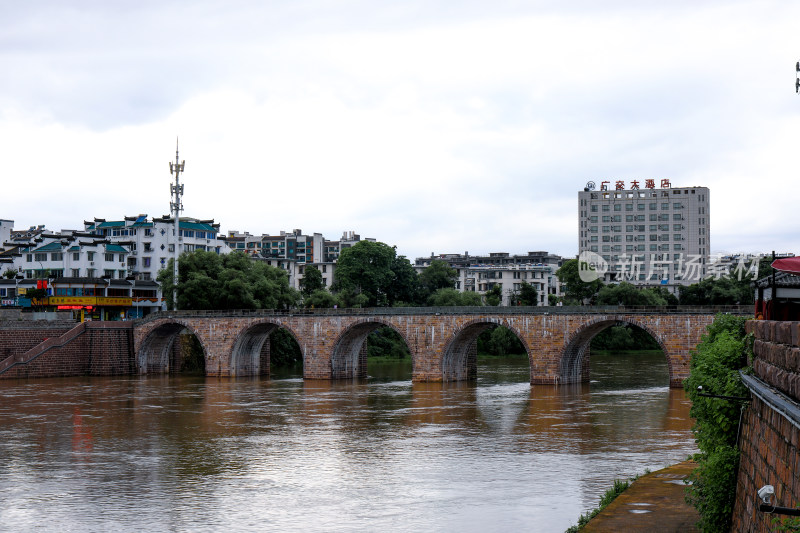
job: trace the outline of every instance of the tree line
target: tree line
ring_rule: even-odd
[[[315,265],[304,265],[299,291],[290,286],[288,272],[254,259],[240,251],[225,255],[199,250],[181,254],[179,280],[173,280],[172,262],[157,275],[169,308],[174,308],[173,289],[177,289],[177,304],[179,309],[270,309],[355,307],[440,306],[497,306],[503,301],[502,285],[497,284],[484,294],[456,289],[457,271],[442,260],[434,260],[418,274],[408,259],[396,253],[396,248],[381,242],[361,241],[340,253],[331,287],[325,287],[322,274]],[[627,282],[605,284],[599,279],[587,282],[580,279],[578,259],[564,261],[556,274],[562,285],[562,296],[548,295],[549,304],[580,305],[667,306],[672,305],[745,305],[754,303],[749,279],[740,280],[734,277],[708,278],[694,284],[680,287],[677,296],[661,287],[639,287]],[[537,287],[522,280],[519,288],[509,294],[512,305],[535,306],[538,301]],[[769,260],[764,259],[758,270],[764,275],[770,274]]]
[[[314,265],[304,265],[299,291],[290,286],[288,272],[251,258],[242,252],[220,255],[214,252],[198,250],[182,254],[180,258],[179,280],[174,281],[172,262],[157,275],[168,307],[174,309],[173,292],[175,288],[178,308],[186,310],[213,309],[261,309],[381,307],[412,306],[467,306],[500,305],[503,294],[499,284],[483,295],[472,292],[461,292],[456,289],[457,271],[441,260],[435,260],[419,274],[405,256],[397,255],[396,248],[380,242],[362,241],[342,251],[338,259],[332,285],[326,288],[321,271]],[[538,297],[536,286],[523,282],[520,289],[510,296],[514,305],[536,305]]]
[[[754,303],[754,291],[751,285],[751,279],[730,276],[722,277],[711,276],[693,284],[679,287],[677,296],[662,287],[638,287],[626,281],[607,285],[599,279],[587,282],[580,279],[578,259],[571,259],[564,262],[556,273],[562,285],[563,296],[559,300],[565,305],[611,305],[644,306],[699,305],[748,305]],[[760,261],[758,272],[764,277],[771,275],[770,260],[765,258]]]

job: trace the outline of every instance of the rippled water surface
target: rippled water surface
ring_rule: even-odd
[[[466,384],[411,384],[409,364],[369,365],[370,379],[364,383],[311,381],[293,378],[266,380],[169,377],[72,378],[31,381],[0,381],[0,531],[512,531],[563,531],[594,506],[613,481],[684,460],[695,448],[688,416],[689,404],[681,390],[669,390],[666,366],[662,355],[592,356],[592,384],[564,387],[529,385],[527,359],[505,359],[479,363],[477,382]]]

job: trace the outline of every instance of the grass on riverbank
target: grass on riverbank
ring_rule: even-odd
[[[618,480],[614,480],[612,488],[609,489],[601,496],[598,507],[580,516],[578,520],[578,524],[574,525],[567,529],[565,533],[578,533],[593,518],[598,514],[628,488],[635,481],[640,477],[637,475],[627,481]],[[650,469],[645,469],[645,475],[650,473]]]

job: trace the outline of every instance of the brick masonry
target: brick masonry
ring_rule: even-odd
[[[415,382],[456,381],[475,377],[475,341],[480,333],[490,327],[506,326],[518,336],[529,354],[531,384],[561,384],[588,381],[589,342],[598,332],[616,323],[629,323],[643,328],[655,338],[667,356],[671,386],[679,388],[688,374],[690,352],[713,319],[711,314],[676,314],[652,315],[630,314],[487,314],[480,315],[442,314],[438,313],[367,315],[276,315],[265,317],[212,317],[178,316],[141,322],[92,322],[77,326],[73,324],[47,328],[0,328],[0,379],[54,376],[163,373],[177,370],[176,355],[180,350],[179,335],[185,328],[196,336],[204,349],[206,375],[214,376],[268,375],[269,335],[275,328],[284,328],[296,339],[303,355],[304,376],[307,380],[366,377],[366,354],[364,341],[370,332],[382,326],[390,326],[405,340],[412,355],[412,377]]]
[[[133,362],[132,341],[133,324],[126,322],[92,322],[81,324],[70,323],[59,328],[49,328],[33,322],[25,328],[18,325],[14,328],[0,328],[0,350],[3,357],[0,361],[0,379],[9,379],[93,375],[115,375],[130,374],[134,372]]]
[[[297,341],[303,355],[305,379],[353,378],[365,375],[364,340],[371,331],[383,326],[390,326],[406,341],[412,355],[413,380],[417,382],[467,379],[474,374],[474,346],[476,337],[486,329],[497,325],[507,327],[519,337],[528,352],[531,366],[531,383],[546,384],[574,383],[588,380],[589,342],[600,330],[620,322],[633,324],[646,330],[658,341],[667,356],[671,386],[680,387],[688,374],[690,352],[713,319],[711,314],[685,315],[605,315],[589,314],[519,315],[499,314],[471,315],[445,314],[387,315],[295,315],[260,317],[183,317],[163,318],[137,325],[133,333],[137,367],[140,372],[159,372],[159,361],[165,361],[164,351],[179,329],[186,328],[197,336],[206,353],[206,374],[220,376],[260,374],[259,366],[263,363],[262,347],[273,328],[285,328]]]
[[[800,503],[800,455],[798,451],[800,436],[798,422],[776,410],[753,393],[750,407],[746,410],[743,420],[740,439],[741,459],[737,480],[732,532],[770,532],[776,530],[773,519],[782,517],[759,512],[757,492],[763,485],[773,485],[775,492],[773,503],[785,507],[797,507]],[[747,331],[755,336],[753,367],[755,376],[793,402],[800,400],[800,322],[782,321],[747,321]]]

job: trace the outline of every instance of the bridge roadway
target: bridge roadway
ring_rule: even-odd
[[[690,354],[717,313],[750,314],[750,307],[683,307],[633,308],[614,307],[478,307],[338,309],[279,311],[172,311],[156,313],[135,322],[133,336],[138,373],[167,373],[178,365],[178,335],[185,329],[194,334],[204,349],[206,374],[210,376],[248,376],[269,374],[269,335],[279,327],[288,331],[297,342],[302,353],[304,379],[349,379],[366,377],[366,338],[376,328],[389,326],[405,340],[412,357],[412,379],[416,382],[460,381],[476,377],[476,339],[486,329],[503,326],[512,331],[525,347],[530,363],[530,383],[535,384],[567,384],[589,381],[589,345],[595,335],[614,324],[630,324],[644,329],[656,340],[665,354],[669,368],[670,386],[679,387],[688,375]]]

